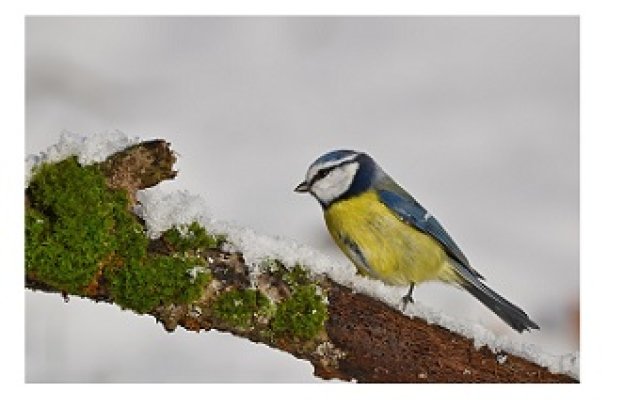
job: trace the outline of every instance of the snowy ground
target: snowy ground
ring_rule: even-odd
[[[368,150],[388,172],[442,221],[473,263],[487,277],[494,288],[524,308],[542,329],[521,339],[558,355],[579,349],[572,316],[579,299],[578,48],[578,19],[417,18],[403,19],[235,18],[231,19],[31,18],[27,20],[26,153],[38,153],[57,141],[62,128],[86,134],[113,128],[144,138],[167,137],[179,153],[180,177],[161,190],[186,189],[200,196],[217,220],[233,221],[267,235],[287,237],[346,262],[328,239],[317,204],[292,192],[312,159],[328,149],[340,147]],[[65,306],[58,297],[26,291],[26,380],[37,381],[311,381],[310,366],[289,356],[222,334],[165,333],[149,318],[136,317],[112,307],[75,299]],[[420,303],[458,318],[479,322],[507,341],[516,336],[492,314],[464,293],[437,285],[423,285],[415,295]]]

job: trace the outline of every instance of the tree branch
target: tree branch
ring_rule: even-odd
[[[114,278],[107,267],[113,266],[122,271],[126,257],[111,252],[99,262],[90,282],[81,288],[62,286],[60,281],[53,281],[36,269],[27,269],[25,288],[47,292],[77,295],[99,301],[109,302],[153,316],[170,332],[180,326],[190,331],[213,330],[225,331],[284,351],[312,363],[317,377],[373,382],[577,382],[567,375],[557,374],[515,355],[497,355],[485,346],[477,349],[472,340],[421,319],[407,317],[397,310],[371,297],[353,291],[337,283],[324,274],[310,273],[299,267],[288,268],[275,260],[263,266],[258,275],[251,275],[242,254],[228,251],[216,241],[185,249],[166,231],[161,238],[149,242],[147,246],[148,257],[186,255],[206,263],[200,270],[206,270],[208,276],[195,298],[185,300],[182,296],[165,298],[149,309],[135,306],[118,294]],[[177,175],[172,168],[175,158],[166,141],[157,140],[133,146],[112,156],[99,166],[110,189],[125,189],[131,209],[137,190],[147,188]],[[35,206],[31,191],[26,189],[26,208]]]

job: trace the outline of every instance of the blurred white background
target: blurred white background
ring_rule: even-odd
[[[233,220],[266,234],[284,236],[344,259],[326,233],[319,206],[312,199],[292,192],[312,160],[333,147],[367,150],[389,173],[440,220],[492,287],[523,308],[542,328],[521,338],[555,354],[578,350],[579,264],[579,20],[574,17],[247,18],[143,18],[31,17],[26,19],[26,153],[37,153],[56,141],[62,129],[87,134],[113,128],[145,138],[168,138],[179,153],[180,176],[164,189],[185,189],[203,196],[218,219]],[[151,317],[141,317],[114,307],[74,298],[66,305],[59,297],[26,291],[26,380],[30,382],[125,381],[148,382],[313,382],[310,365],[288,355],[220,332],[167,334]],[[516,335],[487,309],[463,292],[433,283],[418,287],[417,300],[455,316],[480,322],[500,334]]]

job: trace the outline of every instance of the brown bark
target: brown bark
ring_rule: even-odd
[[[476,349],[472,340],[421,319],[407,317],[397,310],[371,297],[351,291],[322,274],[315,274],[314,279],[328,297],[328,318],[323,332],[307,341],[268,334],[269,325],[262,325],[258,319],[251,327],[239,328],[233,327],[216,318],[212,311],[207,309],[220,291],[246,287],[250,284],[249,273],[241,254],[209,249],[204,252],[214,279],[198,301],[183,305],[170,305],[157,308],[149,313],[164,325],[171,332],[179,325],[188,330],[198,331],[215,329],[232,333],[290,353],[313,364],[316,376],[327,379],[334,378],[364,382],[558,382],[571,383],[577,381],[566,375],[550,373],[548,369],[511,354],[501,355],[502,364],[498,362],[498,356],[486,347]],[[109,158],[103,165],[111,186],[125,188],[133,199],[136,190],[148,187],[175,176],[172,166],[176,159],[165,141],[158,140],[134,146]],[[258,287],[277,294],[287,287],[279,276],[266,273],[257,278]],[[25,285],[28,289],[60,293],[39,278],[26,278]],[[111,301],[107,287],[103,283],[86,297],[102,301]],[[151,243],[150,252],[166,253],[161,239]]]

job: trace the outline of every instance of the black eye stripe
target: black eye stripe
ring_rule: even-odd
[[[309,182],[309,185],[313,185],[314,183],[323,178],[327,175],[332,171],[337,168],[345,166],[356,161],[355,157],[353,160],[344,161],[339,164],[335,166],[327,167],[319,170],[312,178]]]
[[[316,177],[321,178],[325,177],[332,169],[333,168],[324,168],[320,170],[319,170],[317,174],[316,173]]]
[[[325,177],[333,168],[325,168],[320,170],[312,177],[313,178],[309,181],[309,185],[312,185],[319,180]]]

